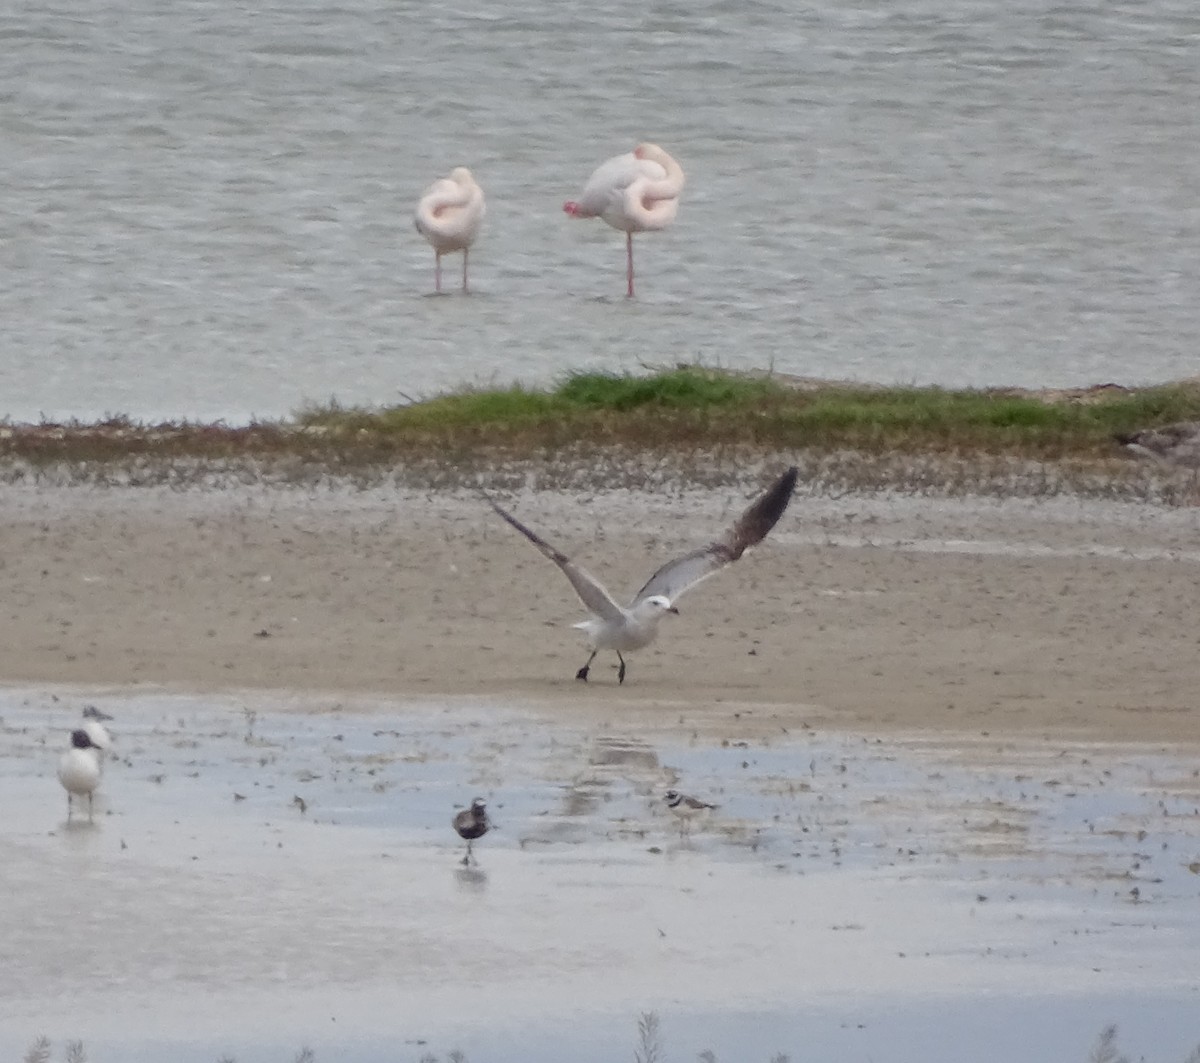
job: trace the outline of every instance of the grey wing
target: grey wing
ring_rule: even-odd
[[[556,563],[566,576],[587,608],[604,620],[619,621],[625,614],[601,583],[559,551],[546,542],[491,499],[484,495],[489,504],[503,519],[527,538],[547,557]]]
[[[661,595],[673,602],[687,590],[723,568],[731,559],[718,542],[668,562],[657,570],[635,596],[635,603],[654,595]]]
[[[635,597],[635,603],[653,595],[663,595],[672,601],[696,584],[742,556],[745,550],[761,542],[780,519],[789,504],[798,476],[797,467],[791,467],[766,491],[749,506],[722,538],[700,549],[666,563],[652,575]]]

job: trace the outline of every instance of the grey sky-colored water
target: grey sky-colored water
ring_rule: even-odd
[[[1137,3],[961,0],[791,4],[772,0],[588,3],[505,0],[486,6],[382,0],[152,3],[147,0],[18,0],[0,12],[0,415],[246,418],[287,414],[308,401],[383,403],[472,382],[547,382],[571,367],[629,368],[685,360],[881,382],[1047,385],[1160,382],[1196,372],[1200,277],[1200,9],[1188,0]],[[674,228],[638,239],[639,298],[624,300],[622,234],[560,212],[597,163],[645,138],[660,142],[681,160],[690,178]],[[489,215],[472,259],[475,296],[432,298],[432,253],[412,228],[411,211],[424,185],[456,164],[470,165],[488,195]]]

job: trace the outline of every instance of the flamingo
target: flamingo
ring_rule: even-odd
[[[627,257],[627,296],[634,297],[633,236],[635,232],[664,230],[674,219],[677,213],[679,195],[685,185],[685,175],[677,161],[656,144],[641,143],[632,152],[611,158],[598,167],[588,180],[578,201],[566,201],[563,210],[574,218],[600,217],[612,227],[626,233]]]
[[[484,193],[466,167],[456,167],[447,177],[439,179],[428,187],[418,202],[414,218],[416,228],[435,250],[435,291],[441,293],[441,258],[443,254],[463,251],[462,291],[468,292],[468,260],[469,250],[479,232],[485,213]]]

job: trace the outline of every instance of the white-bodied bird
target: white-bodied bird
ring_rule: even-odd
[[[610,226],[626,233],[627,267],[627,296],[634,297],[633,233],[663,230],[673,222],[677,214],[679,197],[686,181],[683,169],[676,160],[657,144],[641,143],[631,152],[611,158],[597,168],[587,182],[578,200],[567,201],[562,208],[569,216],[582,219],[600,217]]]
[[[102,778],[101,751],[93,742],[87,731],[81,728],[71,732],[71,748],[59,758],[58,777],[68,796],[68,823],[72,818],[74,796],[87,797],[89,822],[93,820],[93,795]]]
[[[717,805],[704,801],[699,798],[671,789],[664,794],[664,800],[667,806],[679,822],[681,837],[695,819],[716,809]]]
[[[441,292],[441,258],[445,254],[461,251],[463,255],[462,290],[468,292],[468,265],[469,251],[480,230],[485,213],[485,198],[482,190],[466,167],[456,167],[449,175],[434,182],[421,196],[414,215],[414,222],[417,229],[435,250],[435,292]]]
[[[774,484],[753,502],[723,536],[708,545],[664,564],[642,587],[627,608],[618,604],[602,584],[560,551],[551,546],[490,498],[486,499],[495,511],[561,569],[593,617],[573,625],[584,632],[592,653],[576,674],[576,680],[587,681],[592,661],[601,649],[615,650],[619,661],[618,682],[623,683],[627,668],[623,653],[643,648],[655,640],[660,620],[668,613],[678,614],[675,603],[684,592],[742,556],[745,550],[761,542],[780,519],[792,496],[799,472],[791,466]]]

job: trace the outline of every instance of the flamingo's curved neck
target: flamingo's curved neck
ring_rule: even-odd
[[[665,172],[665,176],[657,180],[646,180],[643,185],[641,194],[643,199],[651,201],[677,198],[683,189],[686,179],[683,169],[674,158],[656,145],[641,145],[637,152],[638,157],[659,164]]]

